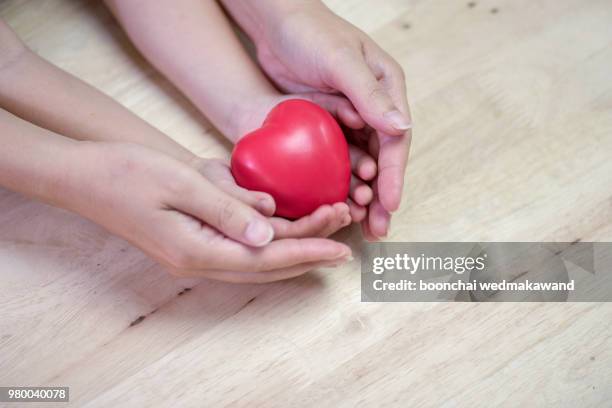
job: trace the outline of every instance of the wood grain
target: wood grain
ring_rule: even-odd
[[[230,285],[210,281],[174,279],[137,250],[77,216],[29,200],[5,190],[0,190],[0,385],[70,385],[73,406],[347,406],[609,406],[612,396],[612,305],[603,303],[543,304],[467,304],[463,303],[362,304],[359,300],[359,231],[354,227],[337,235],[355,249],[356,261],[335,270],[321,270],[295,280],[267,285]],[[403,206],[396,214],[389,241],[513,240],[612,241],[612,3],[607,0],[510,0],[448,1],[400,0],[328,0],[331,8],[370,34],[404,66],[416,126]],[[195,152],[207,156],[228,156],[228,147],[203,117],[141,58],[99,2],[67,0],[11,0],[0,3],[0,14],[36,52],[105,92]]]

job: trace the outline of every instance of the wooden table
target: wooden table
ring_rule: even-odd
[[[176,280],[130,245],[70,213],[34,202],[0,189],[0,385],[67,385],[74,406],[100,407],[117,406],[335,406],[609,406],[612,396],[612,304],[588,303],[560,304],[360,303],[359,230],[353,227],[336,237],[352,245],[357,258],[345,268],[318,271],[290,281],[266,285],[232,285],[203,280]],[[404,65],[416,126],[402,209],[396,214],[389,241],[555,240],[612,241],[612,3],[608,0],[498,0],[454,1],[396,0],[329,0],[330,7],[368,32]],[[36,52],[107,93],[197,153],[209,156],[228,155],[228,147],[200,114],[136,53],[104,7],[96,1],[54,0],[2,1],[0,14]]]

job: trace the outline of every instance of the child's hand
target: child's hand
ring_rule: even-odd
[[[232,175],[229,167],[224,161],[217,159],[205,159],[201,158],[192,163],[193,167],[222,191],[248,205],[254,208],[267,217],[274,230],[274,239],[321,237],[327,237],[350,223],[351,219],[348,206],[343,203],[337,203],[333,205],[323,205],[311,214],[294,221],[290,221],[279,217],[272,217],[275,211],[275,202],[268,193],[249,191],[237,185]]]
[[[352,173],[349,197],[347,204],[350,212],[350,219],[341,223],[340,228],[352,222],[362,222],[367,214],[367,207],[373,199],[373,190],[368,184],[376,177],[376,162],[368,152],[368,146],[363,144],[360,136],[363,132],[364,122],[349,101],[343,97],[321,93],[304,93],[306,94],[286,95],[274,94],[262,95],[240,104],[232,114],[227,116],[231,118],[232,123],[226,125],[232,135],[241,135],[233,137],[234,141],[261,126],[266,116],[271,109],[283,100],[297,98],[306,99],[318,104],[328,111],[344,126],[345,134],[348,136]],[[298,222],[305,225],[307,220],[314,218],[320,218],[319,210]],[[328,224],[332,230],[339,217],[328,220]],[[339,209],[345,207],[339,203],[333,206]],[[315,231],[315,225],[309,227],[309,231]]]
[[[234,185],[227,177],[226,169],[217,162],[204,163],[200,173],[188,165],[165,155],[139,145],[120,143],[88,143],[79,148],[80,171],[70,175],[68,182],[74,192],[71,197],[66,197],[64,206],[92,220],[135,245],[179,276],[200,276],[232,282],[266,282],[294,277],[317,267],[340,263],[350,256],[350,248],[331,240],[319,238],[271,240],[274,234],[273,223],[251,206],[258,208],[265,214],[270,214],[274,204],[266,194],[248,192]],[[287,235],[300,235],[303,231],[291,229]],[[283,225],[275,227],[283,234]]]
[[[409,149],[411,121],[405,91],[404,75],[400,65],[363,32],[337,16],[318,1],[301,1],[265,0],[254,2],[232,0],[223,3],[256,44],[259,62],[269,77],[283,90],[294,93],[313,92],[341,93],[347,96],[372,131],[361,132],[360,136],[372,156],[377,158],[379,174],[374,187],[376,196],[369,208],[369,221],[363,227],[370,239],[386,235],[389,223],[390,213],[398,208],[401,197],[405,168]]]

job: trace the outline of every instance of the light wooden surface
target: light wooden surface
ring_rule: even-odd
[[[338,270],[322,270],[291,281],[259,286],[239,286],[206,281],[173,279],[136,249],[78,217],[0,189],[0,385],[70,385],[72,405],[92,407],[125,406],[343,406],[610,406],[612,399],[612,304],[462,304],[458,303],[360,304],[359,233],[355,227],[337,236],[354,246],[356,261]],[[612,3],[608,0],[496,0],[455,1],[395,0],[332,0],[333,9],[368,32],[405,66],[416,127],[403,207],[395,216],[390,241],[546,240],[612,241]],[[193,108],[135,52],[103,6],[96,1],[34,0],[0,2],[0,15],[42,56],[99,88],[198,153],[211,156],[228,155],[228,147]]]

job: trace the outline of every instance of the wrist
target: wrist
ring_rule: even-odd
[[[63,157],[58,162],[63,164],[58,172],[48,184],[49,188],[47,196],[52,204],[83,215],[83,209],[87,207],[96,200],[94,192],[97,188],[100,180],[99,169],[100,162],[99,155],[99,146],[107,143],[103,142],[80,141],[75,141],[66,146],[63,153]]]
[[[224,129],[221,129],[228,140],[235,144],[247,134],[261,126],[267,115],[272,108],[283,99],[283,95],[277,92],[272,93],[261,93],[235,102],[228,111],[225,122]]]
[[[235,143],[253,123],[253,118],[250,112],[254,110],[261,104],[279,95],[272,85],[266,79],[258,70],[257,74],[262,76],[262,80],[258,79],[243,81],[239,84],[234,81],[230,81],[230,85],[220,88],[216,84],[212,85],[205,81],[194,81],[189,87],[191,100],[197,108],[220,133],[231,142]]]
[[[244,31],[248,34],[252,41],[256,44],[261,41],[266,41],[270,36],[274,35],[273,30],[283,24],[285,20],[295,15],[311,12],[317,10],[326,9],[326,7],[320,0],[260,0],[256,1],[246,0],[221,0],[224,6]]]
[[[74,211],[80,194],[86,191],[86,184],[78,182],[91,164],[82,165],[81,161],[87,161],[82,156],[80,145],[86,143],[63,138],[59,138],[42,145],[47,152],[32,151],[38,158],[35,166],[28,166],[24,168],[13,168],[8,171],[10,183],[7,187],[50,205]],[[93,184],[90,179],[89,185]]]

